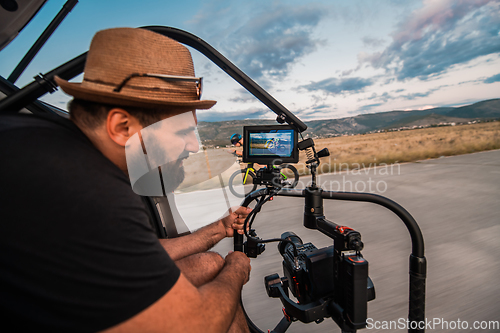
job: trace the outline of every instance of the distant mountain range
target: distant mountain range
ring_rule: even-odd
[[[500,99],[492,99],[460,107],[442,107],[423,110],[399,111],[393,111],[359,115],[345,118],[305,121],[308,128],[302,135],[312,137],[329,137],[347,134],[358,134],[391,129],[435,125],[445,123],[462,123],[477,120],[500,119]],[[234,133],[242,133],[244,125],[259,125],[276,124],[276,120],[265,120],[251,119],[249,120],[238,120],[215,122],[198,122],[198,128],[200,137],[205,145],[224,145],[229,144],[229,138]]]

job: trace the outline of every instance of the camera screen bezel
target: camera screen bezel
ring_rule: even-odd
[[[261,125],[259,126],[245,126],[243,129],[243,162],[247,163],[270,164],[278,165],[284,163],[297,163],[299,159],[298,146],[298,133],[296,129],[291,126],[287,125]],[[286,157],[266,156],[253,156],[249,155],[250,133],[269,133],[278,130],[293,130],[293,147],[292,151],[291,156]]]

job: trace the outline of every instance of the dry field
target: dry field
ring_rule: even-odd
[[[486,123],[440,127],[435,127],[395,132],[376,133],[372,134],[349,136],[315,140],[315,146],[317,150],[327,147],[331,153],[330,157],[323,158],[320,167],[320,173],[335,172],[343,170],[350,170],[379,165],[407,162],[439,157],[463,154],[487,150],[500,149],[500,121]],[[304,166],[305,156],[301,151],[300,160],[297,168],[301,174],[307,174],[308,170]]]
[[[379,165],[387,165],[439,157],[463,154],[487,150],[500,149],[500,121],[486,123],[439,127],[401,131],[349,136],[315,140],[315,146],[318,151],[326,147],[330,152],[330,157],[322,158],[318,173],[326,173],[369,168]],[[185,168],[189,176],[182,185],[178,188],[178,192],[187,192],[217,188],[221,187],[221,182],[227,186],[230,175],[241,167],[246,167],[246,164],[238,164],[235,157],[227,152],[235,148],[229,149],[215,149],[207,151],[207,157],[201,153],[198,159],[193,159],[194,163],[186,163]],[[304,152],[301,152],[299,162],[296,166],[300,175],[310,174],[305,165],[306,157]],[[220,174],[220,170],[227,170],[221,174],[222,178],[212,176]],[[205,159],[211,166],[208,172]]]

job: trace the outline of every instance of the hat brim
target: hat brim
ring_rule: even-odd
[[[217,101],[209,100],[175,101],[164,99],[159,99],[126,95],[117,92],[98,90],[83,86],[79,83],[69,82],[55,75],[54,79],[64,92],[72,96],[76,99],[80,99],[95,102],[120,106],[143,107],[158,108],[171,106],[172,107],[191,109],[209,109],[215,105]]]

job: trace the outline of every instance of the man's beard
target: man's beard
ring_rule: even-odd
[[[179,159],[179,160],[162,165],[161,168],[163,178],[163,182],[165,193],[168,193],[172,192],[179,187],[180,184],[184,181],[185,175],[184,168],[182,164],[183,159]]]

